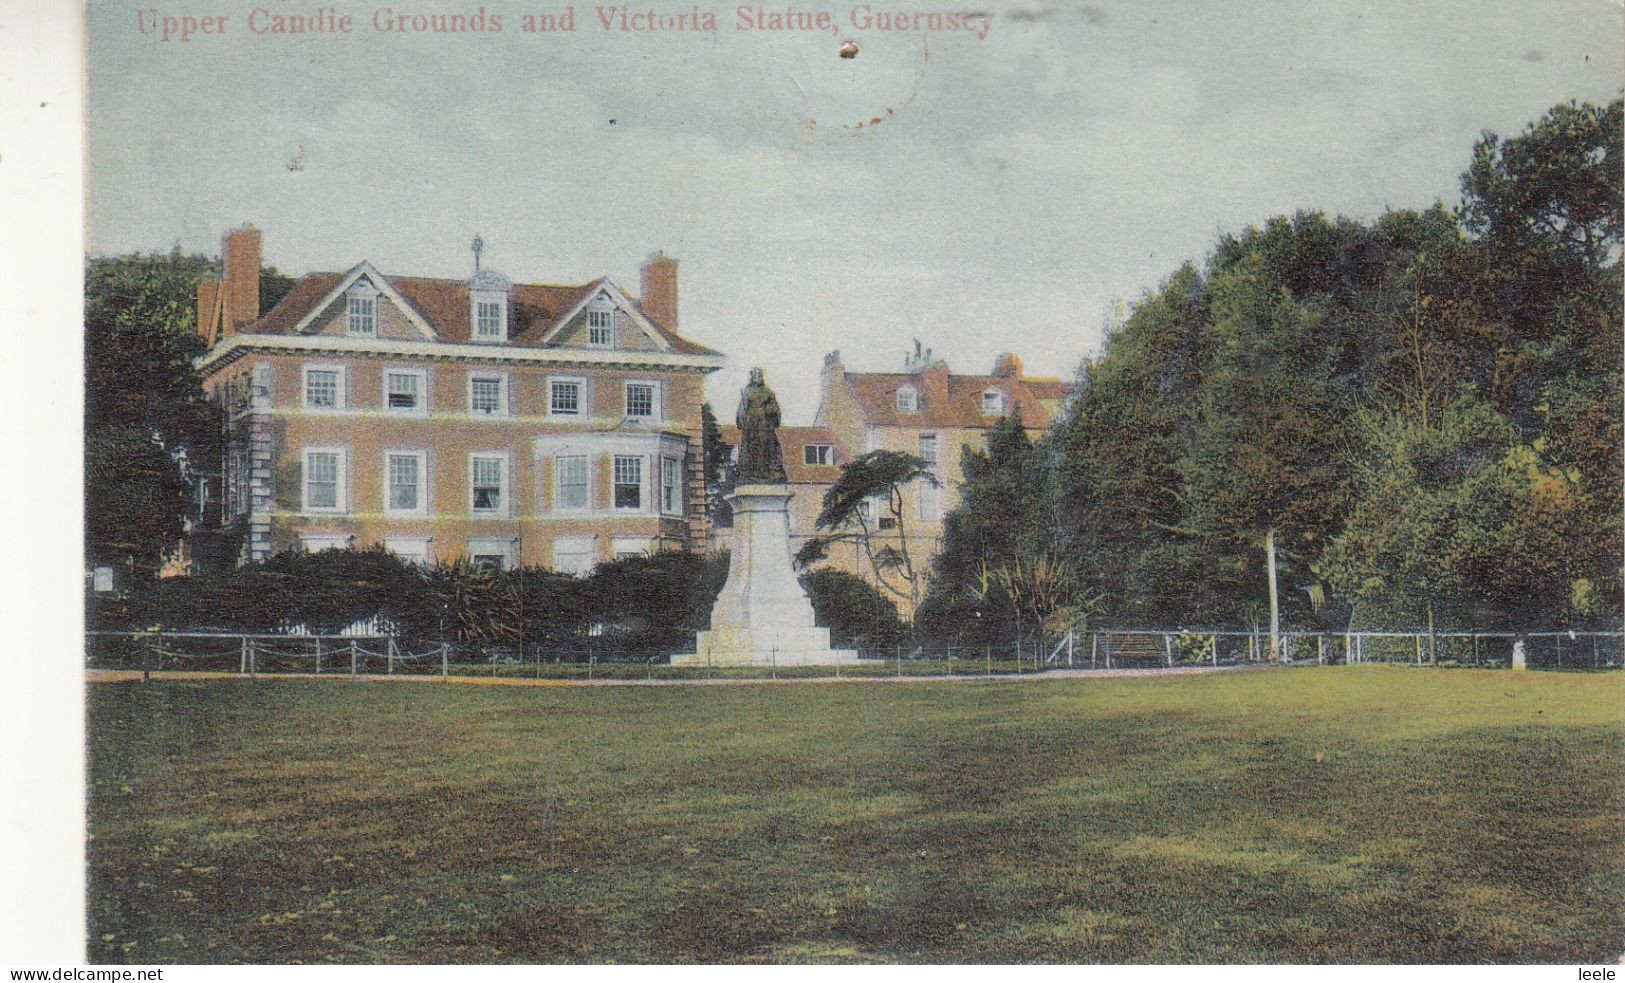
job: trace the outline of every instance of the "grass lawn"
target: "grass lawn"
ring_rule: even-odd
[[[90,960],[95,963],[553,961],[1614,962],[1625,949],[1625,794],[1620,781],[1625,715],[1622,677],[1363,666],[1109,680],[714,687],[522,688],[295,680],[122,683],[90,687]]]

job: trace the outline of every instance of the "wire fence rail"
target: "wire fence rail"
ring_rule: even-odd
[[[1085,669],[1097,671],[1212,668],[1275,663],[1300,666],[1379,663],[1442,667],[1599,671],[1625,666],[1625,632],[1615,630],[1512,632],[1410,631],[1282,632],[1273,658],[1268,633],[1227,629],[1100,628],[1043,640],[1023,640],[977,646],[915,643],[857,649],[858,662],[836,665],[770,664],[753,666],[671,665],[672,651],[631,648],[605,642],[490,647],[376,634],[262,634],[203,631],[87,631],[87,666],[94,669],[259,674],[469,676],[548,679],[824,678],[894,676],[987,677]]]
[[[1132,667],[1206,664],[1215,666],[1270,662],[1324,665],[1378,663],[1455,667],[1590,670],[1615,669],[1625,663],[1625,630],[1488,631],[1362,630],[1338,631],[1284,631],[1278,637],[1279,651],[1272,657],[1268,632],[1227,629],[1191,628],[1171,629],[1103,628],[1087,632],[1074,632],[1060,640],[1050,659],[1053,664],[1111,669]]]

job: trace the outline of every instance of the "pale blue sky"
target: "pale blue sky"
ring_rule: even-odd
[[[684,332],[729,354],[710,391],[727,413],[750,365],[765,365],[794,422],[811,419],[822,353],[840,347],[850,369],[895,370],[914,336],[938,350],[956,370],[986,372],[998,350],[1017,350],[1034,373],[1066,375],[1093,350],[1117,298],[1135,296],[1228,231],[1301,207],[1372,218],[1386,208],[1456,202],[1458,176],[1481,129],[1512,133],[1559,100],[1607,100],[1621,92],[1621,8],[1615,0],[1038,4],[997,5],[989,36],[842,32],[862,45],[858,59],[838,59],[839,37],[817,34],[772,37],[734,32],[731,4],[716,4],[717,34],[606,35],[589,5],[576,4],[578,33],[545,37],[517,32],[516,15],[564,7],[486,2],[505,17],[503,34],[483,37],[377,35],[368,20],[380,3],[335,1],[358,20],[351,37],[257,38],[244,29],[252,8],[308,12],[316,2],[170,1],[160,11],[231,16],[228,35],[166,45],[136,32],[134,3],[90,0],[90,251],[215,250],[226,227],[248,220],[265,230],[266,260],[288,273],[344,269],[366,257],[388,273],[467,276],[474,232],[487,240],[486,263],[522,281],[579,282],[605,272],[635,292],[640,260],[660,248],[681,259]],[[416,9],[476,11],[480,3],[438,3]],[[806,4],[846,19],[852,3]]]

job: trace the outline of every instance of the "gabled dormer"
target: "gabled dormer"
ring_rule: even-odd
[[[506,276],[491,270],[476,271],[469,283],[470,323],[470,339],[477,343],[502,343],[508,341],[512,288],[512,283]]]
[[[560,316],[556,325],[541,341],[545,346],[636,351],[671,351],[671,341],[608,279],[601,279],[590,286],[575,305]]]
[[[291,333],[350,337],[358,339],[403,340],[435,339],[435,334],[420,312],[369,262],[363,261],[333,282],[331,275],[312,276],[312,281],[334,284],[319,301],[309,307],[291,329]]]

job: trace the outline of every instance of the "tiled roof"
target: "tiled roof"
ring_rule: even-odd
[[[1002,391],[1010,402],[1006,412],[1019,405],[1026,428],[1042,430],[1048,427],[1073,389],[1073,385],[1059,380],[984,376],[946,375],[946,395],[934,393],[923,374],[901,373],[846,373],[845,378],[869,425],[905,427],[987,428],[993,426],[999,418],[982,413],[982,395],[991,388]],[[897,408],[896,393],[905,385],[912,385],[919,394],[919,413],[900,413]]]
[[[817,427],[787,427],[779,427],[778,437],[788,480],[794,484],[809,484],[832,485],[840,478],[841,465],[851,459],[845,446],[830,429]],[[804,447],[809,444],[828,444],[834,448],[834,463],[827,465],[806,465]],[[720,429],[723,441],[736,449],[740,441],[738,427],[724,424]]]
[[[387,276],[383,277],[433,329],[439,341],[462,342],[470,341],[469,290],[466,281],[433,278]],[[515,284],[511,296],[509,346],[538,347],[557,322],[596,287],[600,281],[579,285]],[[241,329],[247,334],[289,334],[347,275],[337,273],[312,273],[300,278],[282,301],[252,325]],[[715,355],[720,353],[676,334],[652,318],[646,318],[660,336],[670,344],[673,351],[684,354]]]

